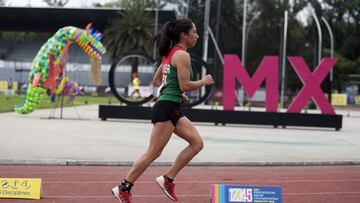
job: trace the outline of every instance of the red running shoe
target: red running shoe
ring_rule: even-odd
[[[175,185],[174,183],[167,181],[166,177],[164,176],[160,176],[156,178],[156,181],[158,185],[163,191],[171,200],[176,201],[178,200],[174,191]]]
[[[112,191],[113,196],[119,200],[120,202],[121,203],[131,203],[131,193],[129,192],[125,192],[120,189],[120,186],[117,186],[113,188]]]

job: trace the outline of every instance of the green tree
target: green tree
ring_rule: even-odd
[[[92,4],[96,7],[126,7],[131,6],[128,4],[132,4],[132,1],[130,0],[115,0],[102,4],[98,2]],[[147,8],[151,8],[155,7],[155,3],[154,0],[140,0],[143,5]],[[139,0],[135,0],[137,1]]]
[[[280,44],[283,18],[285,9],[289,11],[289,16],[288,51],[293,54],[306,52],[305,45],[305,30],[302,25],[296,17],[297,13],[303,9],[307,4],[303,1],[295,1],[294,5],[288,0],[248,0],[247,25],[247,45],[246,67],[252,74],[264,56],[269,55],[280,55]],[[218,37],[217,41],[223,54],[232,53],[241,56],[242,48],[242,32],[243,10],[243,1],[231,0],[221,0],[220,5],[218,0],[211,0],[210,23],[211,28]],[[190,16],[196,23],[199,31],[200,39],[196,51],[201,54],[202,48],[202,40],[201,38],[203,30],[204,10],[204,2],[194,1],[190,1]],[[211,39],[209,41],[209,58],[216,58],[216,51],[210,51],[215,49],[212,45]],[[215,68],[214,71],[218,72],[216,81],[221,81],[222,77],[222,68]],[[300,86],[300,80],[290,85]],[[218,60],[214,60],[218,62],[214,67],[222,67]],[[288,74],[296,74],[291,72]]]
[[[222,53],[222,54],[231,53],[240,53],[241,49],[241,27],[241,17],[242,13],[240,11],[241,7],[239,3],[235,0],[221,0],[220,5],[218,0],[211,0],[210,16],[209,23],[213,31],[217,38],[217,42]],[[200,38],[196,46],[189,51],[192,53],[194,53],[199,56],[202,56],[203,47],[204,19],[205,5],[205,1],[189,1],[189,18],[191,18],[196,25]],[[219,60],[211,39],[209,38],[208,56],[209,60],[207,61],[209,64],[214,66],[213,70],[216,77],[216,86],[220,87],[222,83],[222,76],[223,72],[222,65]],[[220,6],[220,10],[218,13],[218,4]],[[219,13],[219,18],[217,17]]]
[[[102,5],[99,3],[98,4],[102,6],[100,7],[121,7],[122,5],[122,1],[120,0],[116,0],[114,1],[108,2]]]
[[[360,0],[352,1],[328,0],[324,0],[324,9],[323,14],[333,29],[335,38],[335,44],[336,48],[343,56],[348,58],[352,60],[356,60],[360,55],[360,23],[359,25],[360,17],[359,11],[360,7]]]
[[[287,48],[288,54],[299,54],[302,50],[304,46],[303,37],[304,32],[301,24],[296,17],[297,13],[306,5],[293,5],[287,0],[279,1],[281,0],[255,0],[250,5],[252,10],[259,13],[257,17],[253,21],[252,26],[247,28],[249,33],[248,46],[248,55],[249,65],[256,68],[264,56],[269,55],[279,55],[282,41],[284,15],[284,11],[288,11],[289,18],[288,23],[288,38]],[[251,17],[249,21],[252,21]]]
[[[346,58],[340,57],[338,55],[337,59],[338,59],[336,67],[334,70],[334,85],[337,91],[340,92],[342,91],[342,87],[343,89],[347,84],[350,78],[349,77],[350,74],[359,74],[360,72],[358,68],[360,64],[359,65],[359,61],[353,61]]]
[[[306,37],[306,30],[297,17],[298,13],[306,7],[306,3],[302,1],[294,2],[287,0],[255,0],[249,2],[247,32],[246,67],[250,73],[254,73],[264,56],[270,55],[281,56],[284,16],[284,12],[288,10],[288,22],[287,43],[286,48],[288,56],[294,55],[303,56],[308,61],[308,54],[311,50],[305,45],[308,44]],[[292,69],[290,64],[286,60],[285,94],[290,90],[293,92],[301,88],[302,84],[294,70]]]
[[[318,18],[323,17],[328,21],[335,37],[335,53],[338,61],[334,69],[334,87],[339,90],[343,89],[349,79],[347,75],[352,74],[357,74],[360,70],[359,66],[360,56],[360,0],[326,0],[318,1],[312,0],[308,1],[298,0],[248,0],[247,30],[249,33],[247,40],[246,67],[250,73],[253,73],[264,56],[269,55],[280,55],[283,27],[284,10],[289,12],[287,47],[287,55],[296,55],[304,57],[305,61],[311,69],[317,66],[317,29],[313,18],[310,14],[306,20],[297,18],[299,14],[309,13],[309,9],[314,9]],[[229,53],[241,55],[242,23],[242,11],[243,1],[233,0],[221,0],[219,18],[217,18],[218,4],[218,0],[211,0],[210,25],[214,32],[218,34],[218,44],[223,54]],[[194,21],[197,26],[200,37],[197,47],[191,50],[201,55],[203,47],[202,40],[205,0],[199,1],[190,1],[190,6],[189,15]],[[288,89],[295,91],[300,89],[303,85],[291,65],[287,62],[286,84]],[[322,56],[329,57],[330,39],[327,30],[322,20],[321,23],[323,33]],[[209,40],[209,59],[217,57],[212,44],[211,40]],[[217,68],[213,70],[220,70],[218,75],[217,81],[221,80],[222,76],[222,68]],[[219,63],[214,65],[218,67],[222,67]],[[326,81],[323,86],[324,90],[326,89]]]
[[[224,52],[225,53],[234,53],[238,51],[241,46],[241,35],[238,34],[241,33],[242,15],[242,8],[236,1],[232,0],[222,0],[220,6],[220,10],[219,19],[217,19],[217,1],[213,0],[211,6],[211,12],[210,25],[213,29],[215,33],[218,33],[218,40],[219,45]],[[216,21],[219,20],[219,22]]]
[[[152,39],[154,31],[154,17],[150,15],[150,13],[145,10],[148,5],[146,1],[138,0],[132,1],[123,1],[122,5],[124,6],[125,11],[119,15],[120,17],[111,21],[108,28],[104,32],[105,37],[104,41],[110,54],[111,60],[116,58],[123,53],[131,51],[143,51],[147,53],[151,53],[153,47],[151,39]]]
[[[7,31],[3,31],[1,32],[0,33],[0,39],[9,41],[24,42],[44,41],[45,41],[53,35],[50,33],[44,33],[26,32]]]
[[[51,7],[63,7],[70,1],[68,0],[42,0],[49,5]]]
[[[360,7],[360,1],[358,0],[353,1],[333,0],[323,0],[321,7],[321,15],[324,16],[329,23],[332,29],[334,37],[334,42],[336,57],[338,59],[337,63],[334,68],[334,88],[339,91],[343,90],[349,81],[348,74],[358,74],[360,71],[359,65],[360,57],[360,17],[359,13]],[[330,41],[329,37],[325,34],[323,46],[326,48],[330,48]],[[329,56],[329,53],[324,53],[324,56]]]

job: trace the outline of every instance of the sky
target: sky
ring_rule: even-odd
[[[42,0],[4,0],[6,1],[6,5],[10,6],[19,7],[17,6],[21,7],[28,6],[29,4],[33,7],[48,7],[48,5]],[[111,0],[69,0],[65,7],[91,7],[93,3],[104,3],[111,2]]]

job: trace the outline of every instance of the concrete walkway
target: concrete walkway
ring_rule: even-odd
[[[63,119],[49,119],[52,109],[38,110],[28,115],[20,115],[16,113],[0,113],[0,164],[48,164],[71,165],[83,164],[108,165],[125,165],[132,162],[146,149],[152,125],[149,121],[119,120],[113,120],[101,121],[98,117],[98,105],[64,108]],[[333,129],[318,128],[290,127],[284,129],[267,126],[239,125],[215,126],[211,124],[195,123],[205,141],[205,148],[191,163],[195,165],[205,165],[209,164],[222,165],[290,165],[323,164],[360,164],[360,112],[351,111],[349,116],[347,111],[338,110],[337,114],[344,114],[343,127],[340,132]],[[187,143],[174,135],[156,164],[167,164],[173,161],[178,153]],[[55,113],[55,117],[59,117],[59,110]]]

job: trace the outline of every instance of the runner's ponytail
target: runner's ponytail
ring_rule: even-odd
[[[175,21],[169,21],[164,24],[161,29],[159,33],[155,36],[154,40],[159,56],[161,57],[165,56],[168,52],[174,45],[176,43],[180,41],[180,34],[183,32],[188,33],[188,32],[192,27],[192,21],[189,19],[179,19]]]

